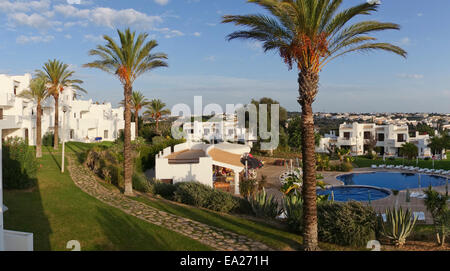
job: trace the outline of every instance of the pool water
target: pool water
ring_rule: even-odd
[[[389,196],[391,194],[386,191],[374,188],[366,187],[349,187],[344,186],[340,187],[333,187],[329,189],[323,190],[318,190],[318,195],[329,195],[329,200],[332,200],[332,193],[334,196],[334,201],[343,202],[352,201],[350,200],[357,201],[372,201],[381,199]]]
[[[355,185],[372,186],[402,191],[403,190],[421,188],[426,188],[430,186],[446,186],[447,179],[439,176],[431,175],[408,173],[377,172],[373,173],[357,173],[339,176],[337,179],[345,183],[345,185]]]

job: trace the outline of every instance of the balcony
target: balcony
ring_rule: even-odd
[[[4,115],[3,117],[4,118],[0,120],[0,128],[3,129],[19,129],[21,124],[22,124],[23,118],[22,116],[8,116]]]
[[[78,122],[78,127],[81,129],[93,129],[98,127],[98,119],[79,119]]]
[[[12,93],[1,93],[0,96],[0,106],[9,107],[10,107],[14,106],[15,102],[15,95]]]
[[[357,144],[356,142],[356,138],[351,138],[339,137],[338,139],[338,143],[342,146],[353,146]]]

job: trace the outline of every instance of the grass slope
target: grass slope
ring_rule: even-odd
[[[210,248],[196,241],[158,226],[150,224],[107,205],[88,195],[82,191],[73,183],[67,170],[65,174],[60,174],[60,167],[61,155],[53,152],[50,148],[45,148],[43,158],[39,160],[40,168],[38,175],[38,187],[31,191],[4,191],[4,203],[9,209],[5,214],[5,229],[29,232],[34,233],[34,240],[35,250],[45,251],[50,250],[66,250],[66,243],[71,240],[80,240],[82,250],[210,250]],[[70,147],[66,150],[70,152]]]

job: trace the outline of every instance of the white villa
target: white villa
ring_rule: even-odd
[[[119,132],[124,129],[124,108],[113,109],[111,103],[103,104],[93,103],[93,100],[86,101],[78,100],[74,94],[73,88],[66,88],[60,97],[59,127],[61,140],[65,136],[65,141],[92,142],[96,140],[107,141],[115,141],[119,136]],[[36,133],[36,104],[25,99],[15,96],[28,88],[32,77],[30,73],[22,76],[16,76],[0,75],[0,118],[1,122],[0,127],[3,131],[2,139],[9,137],[20,137],[28,140],[30,145],[35,145]],[[55,111],[53,97],[49,97],[42,105],[43,106],[42,127],[42,135],[54,130],[54,115]],[[134,123],[132,123],[132,140],[135,136]],[[65,105],[68,110],[64,115],[63,108]],[[65,123],[63,128],[63,118]]]
[[[421,158],[432,157],[431,150],[428,146],[430,139],[429,135],[422,135],[416,133],[415,137],[410,137],[409,130],[407,125],[391,125],[364,124],[356,123],[351,124],[343,123],[339,129],[339,136],[337,136],[332,132],[321,140],[320,145],[317,149],[317,152],[326,152],[333,147],[346,148],[350,149],[352,155],[363,155],[367,152],[370,141],[376,141],[376,145],[380,150],[380,154],[389,157],[394,157],[399,155],[399,150],[405,143],[409,142],[415,144],[419,150],[419,157]]]
[[[242,155],[250,152],[250,146],[236,144],[224,143],[213,145],[188,141],[188,142],[171,147],[165,149],[156,156],[155,171],[155,177],[163,182],[173,184],[181,182],[186,182],[197,181],[211,187],[227,190],[232,193],[239,194],[239,186],[240,174],[243,173],[245,167],[241,162]]]
[[[196,142],[201,142],[204,140],[211,142],[217,141],[222,142],[240,142],[250,146],[251,147],[253,143],[257,141],[257,135],[252,132],[251,130],[244,127],[240,127],[238,124],[238,120],[236,114],[231,116],[224,116],[222,120],[202,122],[200,121],[188,122],[183,125],[183,130],[187,136],[185,140]]]

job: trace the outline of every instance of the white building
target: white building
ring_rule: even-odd
[[[232,180],[228,180],[230,189],[232,187],[235,194],[239,194],[239,181],[240,175],[244,170],[244,166],[241,162],[242,155],[250,152],[250,147],[243,145],[224,143],[213,145],[202,143],[188,142],[172,147],[166,148],[156,156],[155,171],[155,178],[164,182],[175,184],[181,182],[189,182],[196,181],[211,187],[219,187],[219,181],[214,179],[214,167],[219,167],[227,169],[231,172],[230,176]],[[221,184],[226,184],[226,180]]]
[[[123,108],[113,109],[111,103],[103,104],[93,103],[93,100],[85,101],[76,99],[73,89],[67,87],[60,96],[59,107],[59,134],[61,139],[65,136],[66,141],[92,142],[98,139],[105,141],[115,141],[119,136],[120,130],[124,130]],[[22,76],[14,76],[0,75],[0,118],[2,122],[3,135],[2,139],[9,137],[20,137],[28,140],[30,145],[35,145],[36,133],[36,103],[15,96],[30,87],[31,74],[26,74]],[[55,110],[53,97],[50,97],[42,103],[43,110],[42,121],[42,137],[48,132],[54,131],[54,118]],[[134,123],[132,123],[132,140],[135,136]],[[64,105],[68,109],[67,113],[63,113]]]
[[[183,125],[183,130],[187,136],[186,135],[186,140],[196,142],[201,142],[205,140],[209,142],[216,142],[214,141],[224,142],[243,143],[251,147],[253,143],[257,141],[257,135],[252,131],[244,127],[240,127],[236,116],[230,116],[222,118],[224,120],[202,122],[200,121],[188,122]]]
[[[409,130],[407,125],[391,125],[363,124],[355,123],[351,124],[343,123],[339,129],[339,136],[337,136],[333,133],[322,138],[320,145],[317,149],[318,152],[325,152],[333,147],[346,148],[351,150],[351,154],[356,156],[366,154],[370,145],[376,143],[376,147],[380,150],[380,155],[384,155],[388,157],[392,157],[399,156],[399,150],[406,142],[414,143],[419,149],[419,158],[431,157],[431,151],[428,147],[430,137],[427,135],[420,135],[417,132],[415,137],[410,137]]]

